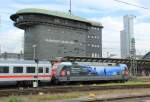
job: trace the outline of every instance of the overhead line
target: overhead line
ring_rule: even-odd
[[[142,6],[130,3],[124,1],[118,0],[113,0],[117,2],[118,2],[132,6],[133,6],[147,10],[149,10],[150,12],[150,8],[149,8]]]

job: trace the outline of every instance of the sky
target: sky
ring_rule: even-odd
[[[136,45],[136,50],[137,54],[144,54],[150,51],[150,42],[149,44],[150,38],[150,0],[121,0],[121,1],[144,7],[149,9],[144,9],[137,7],[121,3],[114,0],[72,0],[72,14],[78,16],[83,17],[89,20],[93,20],[101,23],[104,27],[102,31],[102,41],[103,53],[103,57],[106,57],[110,55],[114,55],[117,57],[121,56],[120,55],[120,31],[123,30],[123,16],[128,15],[133,15],[137,17],[134,20],[134,33]],[[23,43],[24,31],[15,27],[10,19],[10,15],[14,14],[17,11],[21,9],[28,8],[38,8],[50,10],[60,11],[68,13],[70,0],[0,0],[0,46],[1,52],[9,52],[18,53],[23,50]]]

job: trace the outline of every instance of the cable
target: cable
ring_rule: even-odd
[[[114,1],[125,4],[132,6],[133,6],[147,10],[149,10],[150,12],[150,8],[148,8],[138,5],[126,2],[119,0],[114,0]]]

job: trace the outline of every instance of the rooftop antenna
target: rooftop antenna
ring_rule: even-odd
[[[71,16],[71,0],[70,1],[70,6],[69,13]]]

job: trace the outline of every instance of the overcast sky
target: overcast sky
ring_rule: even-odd
[[[103,51],[103,56],[106,57],[108,53],[109,54],[114,54],[118,56],[120,56],[120,32],[123,28],[123,16],[126,15],[135,15],[136,17],[134,21],[134,33],[136,42],[136,46],[137,54],[144,54],[150,50],[150,9],[144,9],[133,6],[132,6],[117,2],[114,0],[72,0],[72,11],[73,15],[81,16],[82,17],[99,22],[101,22],[104,27],[103,30],[102,36],[103,42],[102,41]],[[13,22],[10,19],[10,15],[15,13],[17,10],[27,8],[39,8],[51,10],[56,10],[60,11],[65,12],[67,13],[69,8],[69,0],[0,0],[0,39],[1,51],[4,52],[4,51],[11,52],[19,52],[24,49],[23,48],[23,37],[24,31],[17,28],[13,26]],[[150,0],[122,0],[122,1],[141,6],[146,8],[150,7]]]

